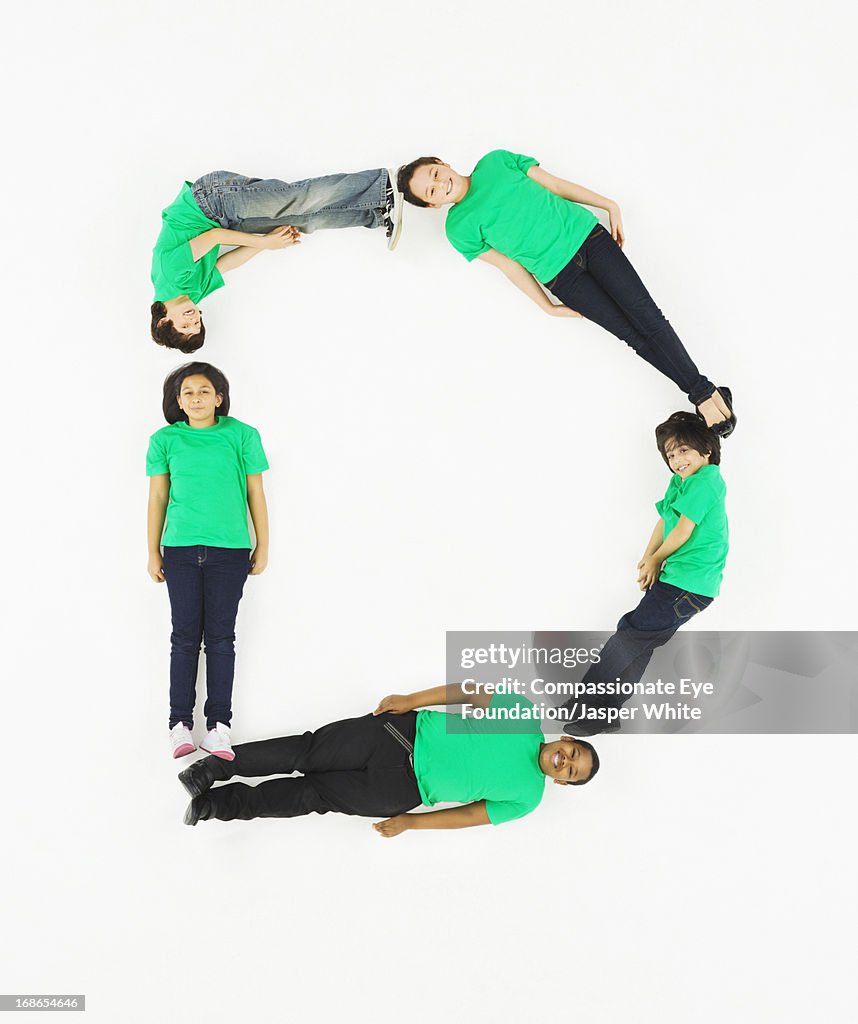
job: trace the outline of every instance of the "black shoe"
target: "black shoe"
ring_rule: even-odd
[[[733,410],[732,401],[732,393],[730,388],[726,386],[719,386],[716,389],[722,397],[730,412],[728,419],[724,420],[709,427],[716,435],[723,439],[731,435],[735,428],[737,420]],[[697,415],[705,422],[704,418],[697,407]]]
[[[196,761],[178,774],[178,779],[191,797],[197,797],[208,791],[216,780],[212,771],[207,762],[211,759],[207,757]]]
[[[203,795],[195,797],[189,804],[184,814],[183,823],[190,826],[195,826],[201,820],[206,820],[210,817],[211,811],[211,804],[209,798]]]

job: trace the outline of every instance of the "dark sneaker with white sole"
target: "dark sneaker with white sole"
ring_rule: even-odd
[[[389,168],[388,173],[389,181],[382,221],[387,237],[387,246],[390,251],[394,250],[400,238],[402,227],[404,204],[403,195],[396,186],[396,171]]]

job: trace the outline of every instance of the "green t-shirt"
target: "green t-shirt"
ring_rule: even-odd
[[[185,182],[178,196],[162,213],[162,227],[153,251],[151,277],[154,288],[154,300],[164,302],[186,294],[195,303],[199,303],[204,297],[224,285],[223,277],[216,266],[219,248],[215,246],[198,261],[194,262],[189,240],[213,228],[220,228],[219,224],[205,216],[194,199],[189,182]]]
[[[538,163],[536,159],[497,149],[483,157],[475,166],[467,194],[449,210],[446,221],[446,234],[451,244],[470,261],[492,248],[521,264],[541,282],[549,282],[568,264],[598,221],[590,211],[553,193],[527,176],[528,169]]]
[[[485,799],[490,823],[497,825],[525,815],[537,807],[544,793],[545,776],[538,764],[540,746],[544,739],[537,717],[478,719],[428,710],[418,711],[414,752],[414,768],[422,802],[427,805],[443,802],[468,803]],[[518,708],[524,717],[533,712],[533,702],[513,694],[494,694],[489,710]]]
[[[147,456],[147,476],[170,474],[170,490],[163,544],[169,546],[204,545],[229,548],[251,548],[247,519],[247,476],[263,472],[268,466],[258,430],[230,416],[219,416],[212,427],[195,428],[183,421],[164,427],[151,436]]]
[[[688,591],[712,598],[718,596],[729,545],[728,523],[725,506],[726,486],[717,465],[705,465],[684,481],[678,474],[673,474],[663,500],[656,503],[656,507],[664,522],[664,537],[676,526],[682,514],[696,524],[688,541],[665,561],[659,580]]]

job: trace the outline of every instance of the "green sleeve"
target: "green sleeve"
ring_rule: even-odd
[[[159,432],[150,437],[146,460],[146,475],[149,476],[161,475],[169,472],[169,468],[165,446]]]
[[[699,478],[695,475],[688,479],[684,491],[674,502],[673,506],[676,512],[687,517],[696,525],[700,524],[707,514],[717,503],[719,499],[715,490],[706,478]]]
[[[245,475],[253,475],[263,472],[269,468],[269,464],[263,448],[259,433],[254,427],[246,426],[242,442],[242,453]]]
[[[511,154],[514,160],[516,165],[522,172],[526,174],[530,167],[539,164],[539,161],[535,158],[519,154]]]
[[[523,803],[514,801],[496,801],[486,800],[485,804],[490,823],[496,826],[524,816],[531,812],[538,805],[530,806]]]
[[[481,233],[462,231],[458,230],[455,224],[451,226],[450,222],[451,218],[449,213],[445,227],[447,237],[452,246],[470,262],[483,253],[488,251],[491,247],[483,237]]]

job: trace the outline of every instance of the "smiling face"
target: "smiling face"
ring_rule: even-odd
[[[175,300],[166,304],[167,314],[161,319],[170,321],[177,332],[189,337],[199,334],[202,321],[201,310],[189,299],[182,300]]]
[[[539,765],[544,774],[552,778],[556,784],[580,783],[586,781],[591,776],[593,765],[591,751],[572,738],[564,736],[560,740],[542,744],[539,756]]]
[[[664,452],[669,468],[684,480],[691,476],[704,466],[709,464],[710,458],[708,454],[702,455],[694,448],[686,444],[679,443],[674,439],[668,439],[664,445]]]
[[[210,380],[201,374],[185,377],[181,383],[178,395],[178,406],[187,415],[189,424],[194,427],[203,427],[212,426],[215,422],[215,411],[221,404],[223,396],[217,393]]]
[[[416,198],[423,200],[429,206],[435,208],[460,201],[468,191],[470,181],[456,172],[446,163],[424,165],[418,168],[411,177],[409,185]]]

